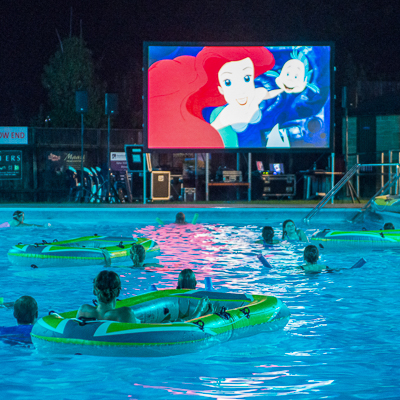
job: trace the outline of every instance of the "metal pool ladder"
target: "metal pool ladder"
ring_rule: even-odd
[[[361,210],[361,213],[365,211],[369,208],[372,202],[375,198],[389,189],[394,185],[396,185],[396,193],[398,193],[398,181],[400,177],[400,163],[381,163],[379,164],[356,164],[350,169],[347,172],[340,180],[310,212],[306,216],[303,221],[307,224],[309,224],[309,222],[325,205],[330,199],[334,197],[339,190],[356,174],[360,168],[365,167],[390,166],[396,166],[396,173],[368,202]],[[357,216],[361,214],[357,213],[355,217],[353,217],[352,222]]]

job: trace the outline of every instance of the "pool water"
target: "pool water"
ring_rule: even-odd
[[[293,314],[284,330],[225,343],[202,352],[165,358],[119,358],[48,355],[39,354],[31,347],[0,342],[0,357],[2,364],[0,398],[15,399],[169,399],[181,394],[184,398],[245,399],[278,396],[309,399],[399,399],[400,331],[399,285],[400,281],[399,250],[393,249],[378,250],[362,248],[321,252],[321,262],[340,270],[330,273],[308,274],[296,268],[302,261],[303,244],[267,249],[255,242],[260,236],[261,228],[266,225],[274,226],[276,237],[280,238],[282,220],[291,218],[310,235],[320,228],[356,230],[362,226],[351,226],[345,221],[355,214],[354,210],[324,210],[307,226],[300,223],[309,210],[277,209],[184,209],[188,222],[199,212],[197,225],[173,226],[176,209],[24,209],[27,223],[52,224],[49,228],[0,229],[0,263],[1,297],[10,302],[24,294],[37,298],[41,317],[51,310],[59,312],[76,309],[82,304],[92,302],[92,281],[102,267],[71,267],[27,269],[11,266],[6,255],[11,246],[18,243],[59,240],[94,234],[114,236],[146,236],[158,241],[162,251],[159,261],[163,268],[129,269],[127,265],[111,268],[121,275],[122,286],[121,299],[146,292],[152,283],[160,289],[175,287],[180,269],[191,268],[195,271],[199,289],[204,286],[204,277],[211,277],[216,290],[273,295],[285,302]],[[15,325],[12,311],[2,308],[0,312],[0,326]],[[266,270],[255,256],[262,252],[274,268]],[[0,212],[0,223],[9,220],[13,210],[5,207]],[[347,269],[363,256],[369,262],[359,269]],[[381,222],[364,226],[368,229],[381,228]],[[162,226],[156,222],[156,216],[166,223]]]

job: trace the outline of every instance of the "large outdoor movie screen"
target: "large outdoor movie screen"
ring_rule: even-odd
[[[258,151],[278,149],[318,150],[329,150],[332,143],[331,119],[332,45],[313,45],[295,46],[285,45],[263,46],[212,46],[157,44],[145,43],[145,89],[147,97],[145,109],[145,131],[148,142],[144,144],[148,150],[215,150]]]

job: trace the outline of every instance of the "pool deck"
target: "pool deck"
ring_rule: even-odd
[[[175,208],[180,209],[203,208],[264,208],[314,208],[319,202],[306,201],[302,202],[300,201],[268,202],[263,203],[257,202],[235,202],[230,202],[178,202],[154,202],[145,204],[139,203],[120,203],[116,204],[98,203],[8,203],[0,204],[0,208],[8,209],[9,208],[15,209],[32,208],[83,208],[97,209],[112,208],[121,208],[125,209],[134,208]],[[322,208],[333,209],[361,209],[365,204],[365,202],[360,203],[342,202],[338,202],[334,204],[328,203]]]

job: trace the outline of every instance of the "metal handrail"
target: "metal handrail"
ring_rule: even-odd
[[[370,166],[374,167],[381,166],[396,166],[397,170],[396,174],[393,180],[392,185],[395,181],[397,183],[400,176],[400,163],[391,163],[369,164],[358,164],[360,163],[354,165],[328,193],[325,196],[314,208],[314,209],[310,211],[304,219],[304,222],[308,224],[312,217],[314,217],[320,210],[340,189],[357,173],[360,168]],[[377,193],[370,201],[369,203],[378,195]],[[377,192],[381,194],[381,191]]]
[[[371,205],[373,200],[378,196],[384,193],[387,189],[391,189],[392,186],[397,182],[400,177],[400,176],[397,171],[397,173],[392,177],[393,178],[389,181],[380,189],[375,194],[361,209],[349,222],[355,222],[362,213],[366,211]]]

